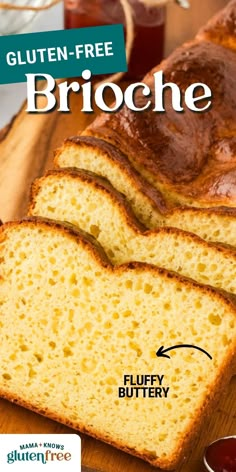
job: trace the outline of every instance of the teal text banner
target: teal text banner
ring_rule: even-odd
[[[87,69],[91,71],[92,75],[105,74],[109,74],[119,72],[126,72],[127,70],[123,25],[113,25],[85,28],[16,35],[4,36],[0,37],[0,84],[26,82],[26,74],[50,74],[54,79],[59,78],[80,77],[82,72]]]

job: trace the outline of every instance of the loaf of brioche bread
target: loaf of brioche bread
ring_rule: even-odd
[[[113,268],[99,247],[84,235],[71,227],[40,219],[32,219],[27,221],[9,223],[0,227],[0,244],[1,250],[0,283],[0,392],[1,396],[81,431],[86,432],[165,469],[174,469],[183,458],[190,445],[229,379],[236,345],[236,307],[221,293],[147,264],[133,263]],[[129,384],[130,374],[135,381],[137,375],[152,375],[160,380],[151,388],[150,384],[137,390]],[[199,347],[213,358],[194,348],[176,349],[170,352],[171,359],[155,356],[161,345],[169,346],[186,344]],[[119,395],[119,388],[123,388],[126,379],[130,397]]]
[[[171,93],[165,92],[165,113],[158,113],[153,111],[154,106],[140,113],[131,110],[125,105],[118,113],[112,114],[104,113],[97,117],[83,134],[99,137],[114,145],[126,155],[134,167],[154,186],[162,193],[168,204],[174,207],[177,204],[201,207],[223,206],[236,207],[235,131],[236,125],[236,7],[236,0],[232,1],[225,11],[221,12],[215,21],[207,26],[204,33],[199,34],[195,40],[185,44],[173,52],[168,58],[146,75],[143,80],[151,90],[152,94],[149,98],[153,105],[155,98],[153,73],[163,71],[166,83],[175,82],[183,92],[192,83],[205,83],[212,91],[212,107],[202,114],[191,111],[183,104],[184,112],[178,113],[173,109]],[[141,88],[136,94],[136,102],[139,107],[145,107],[147,100]],[[206,105],[206,99],[201,105]]]
[[[54,162],[56,166],[61,168],[68,167],[75,167],[95,172],[96,174],[107,178],[117,190],[125,195],[137,218],[148,228],[156,228],[162,226],[173,226],[177,228],[195,233],[207,241],[220,242],[236,246],[236,209],[232,208],[224,209],[217,208],[213,209],[184,207],[179,207],[170,211],[161,196],[149,183],[134,170],[126,157],[119,151],[112,146],[102,140],[91,137],[78,137],[68,138],[61,147],[56,150]]]
[[[236,0],[233,0],[224,12],[215,17],[198,35],[196,40],[180,48],[144,79],[153,88],[153,72],[163,69],[166,81],[174,81],[183,90],[193,82],[204,82],[213,90],[213,108],[207,113],[195,114],[186,109],[182,114],[173,112],[169,94],[165,96],[166,114],[133,113],[125,107],[115,115],[102,115],[84,132],[87,136],[68,139],[56,153],[55,162],[58,167],[79,167],[98,174],[70,169],[51,171],[33,184],[29,214],[38,216],[23,221],[8,223],[0,227],[0,396],[98,438],[164,469],[172,469],[178,467],[214,408],[234,370],[236,347],[236,310],[232,295],[236,293],[235,278],[235,249],[205,242],[210,241],[236,245],[236,191],[235,155],[236,97],[235,93],[236,63],[235,21]],[[168,352],[170,359],[155,355],[161,346],[177,348]],[[137,385],[137,376],[155,379],[153,384]],[[143,98],[138,92],[137,98],[141,105]]]
[[[132,261],[146,262],[175,271],[185,276],[190,277],[199,282],[208,284],[227,291],[236,294],[236,251],[210,244],[201,239],[195,235],[173,228],[163,228],[144,232],[144,228],[137,221],[123,195],[118,193],[108,182],[94,174],[73,169],[64,169],[60,171],[49,171],[46,176],[36,180],[32,187],[29,215],[39,216],[71,223],[78,226],[95,237],[103,247],[107,255],[114,264],[120,264]]]

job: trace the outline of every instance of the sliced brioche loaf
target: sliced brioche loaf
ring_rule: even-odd
[[[80,168],[94,172],[100,176],[106,177],[118,191],[124,194],[132,207],[133,211],[139,220],[148,228],[155,228],[161,226],[172,226],[195,233],[207,241],[220,242],[236,246],[236,209],[207,209],[180,207],[168,212],[164,203],[153,188],[135,171],[125,156],[118,152],[114,147],[99,139],[88,137],[74,137],[66,140],[63,146],[56,151],[55,158],[55,165],[62,168],[67,167],[75,167]]]
[[[52,222],[40,220],[30,220],[3,225],[0,230],[1,263],[0,268],[0,339],[0,394],[4,397],[101,439],[142,458],[157,466],[168,469],[174,469],[189,449],[190,444],[206,417],[215,408],[215,402],[230,376],[230,365],[234,356],[236,338],[235,307],[218,292],[208,287],[204,287],[148,264],[134,263],[113,268],[106,260],[101,249],[97,249],[84,235],[69,228]],[[118,388],[124,386],[124,375],[164,375],[162,386],[169,389],[168,395],[157,398],[142,397],[134,398],[118,398]],[[172,351],[171,359],[157,358],[155,352],[163,344],[167,346],[186,344],[199,346],[212,356],[212,361],[200,351],[193,349],[177,349]]]
[[[30,215],[46,217],[51,219],[70,222],[96,237],[105,250],[107,255],[114,264],[119,264],[132,261],[148,262],[180,273],[201,283],[206,283],[229,292],[236,294],[236,253],[234,249],[224,248],[208,243],[195,235],[173,228],[163,228],[144,232],[144,228],[137,221],[123,195],[114,190],[108,182],[94,174],[73,169],[64,169],[60,171],[51,171],[45,176],[35,181],[32,188],[31,202],[29,210]]]

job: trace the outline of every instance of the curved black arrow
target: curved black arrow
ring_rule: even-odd
[[[166,354],[166,352],[180,348],[189,348],[196,349],[204,353],[205,354],[212,360],[212,357],[208,352],[201,348],[200,347],[188,344],[182,344],[180,345],[176,345],[169,348],[164,349],[164,346],[161,346],[156,353],[156,356],[159,357],[165,357],[170,359],[170,356]]]

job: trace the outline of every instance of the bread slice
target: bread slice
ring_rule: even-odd
[[[236,208],[229,208],[225,207],[223,208],[196,208],[184,207],[186,208],[178,207],[168,214],[165,220],[165,225],[172,226],[191,232],[195,233],[206,241],[225,244],[234,247],[236,246]]]
[[[236,344],[235,307],[217,291],[197,284],[150,265],[134,263],[113,268],[106,260],[101,249],[97,249],[87,237],[71,228],[51,222],[38,219],[4,224],[0,230],[1,263],[0,268],[0,321],[0,392],[1,396],[49,417],[92,435],[164,469],[174,469],[188,452],[193,439],[215,406],[216,401],[229,379]],[[124,375],[145,375],[164,376],[159,390],[160,398],[142,398],[144,390],[138,390],[139,398],[123,398],[118,395],[119,387],[124,387]],[[171,359],[156,356],[157,349],[163,345],[167,347],[187,343],[204,349],[213,359],[196,349],[183,347],[170,352]]]
[[[148,228],[156,228],[160,226],[172,226],[195,233],[207,241],[220,242],[236,246],[236,209],[231,208],[219,209],[209,209],[185,207],[176,208],[170,211],[166,207],[149,183],[144,180],[132,167],[127,158],[116,150],[114,147],[99,139],[88,137],[73,137],[66,140],[62,147],[57,150],[55,154],[55,165],[62,168],[67,167],[75,167],[95,172],[100,176],[106,177],[117,190],[125,195],[133,210],[138,219]]]
[[[62,221],[66,221],[78,226],[95,237],[103,247],[107,255],[114,264],[120,264],[132,261],[138,261],[150,263],[172,270],[191,278],[201,283],[205,283],[227,291],[236,294],[236,251],[210,244],[201,239],[195,235],[173,228],[164,228],[147,231],[138,223],[124,197],[116,191],[103,179],[91,173],[70,169],[64,169],[60,171],[49,171],[47,175],[35,181],[32,188],[29,215],[39,216]]]
[[[113,146],[102,140],[92,137],[84,137],[74,136],[74,137],[66,139],[63,146],[55,151],[54,163],[56,167],[76,167],[91,171],[108,179],[115,188],[126,196],[132,207],[134,212],[139,220],[147,227],[155,227],[160,226],[164,215],[168,210],[165,202],[160,192],[150,185],[132,166],[126,156]]]

